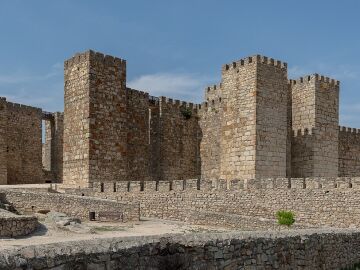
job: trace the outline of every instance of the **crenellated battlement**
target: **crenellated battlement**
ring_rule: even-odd
[[[332,178],[312,177],[307,178],[272,178],[250,179],[236,179],[229,181],[222,179],[215,179],[211,180],[201,179],[194,179],[163,181],[124,181],[104,183],[98,182],[94,182],[89,188],[96,192],[105,193],[110,193],[117,192],[121,193],[132,192],[204,192],[212,191],[216,192],[223,191],[234,192],[242,190],[257,190],[310,189],[321,189],[325,190],[334,189],[360,189],[360,177],[336,177]]]
[[[295,137],[301,137],[309,135],[311,135],[315,134],[315,130],[317,129],[314,128],[300,128],[302,129],[292,130],[292,136]]]
[[[226,64],[222,66],[222,71],[234,70],[240,67],[255,63],[259,64],[263,64],[276,67],[282,69],[287,69],[287,63],[285,62],[264,56],[258,55],[253,55],[255,56],[250,56],[233,62],[229,64]]]
[[[78,53],[76,54],[72,57],[64,62],[65,69],[66,68],[67,68],[77,64],[89,61],[95,61],[101,63],[102,63],[107,66],[117,66],[125,68],[126,66],[126,60],[97,52],[90,50],[87,51],[82,53]]]
[[[338,86],[340,85],[340,81],[321,75],[315,73],[315,74],[300,77],[297,79],[291,79],[289,80],[289,84],[292,85],[300,84],[312,82],[319,82],[326,83],[332,86]]]
[[[11,108],[15,110],[19,110],[24,111],[30,110],[32,111],[36,110],[40,112],[42,112],[42,109],[35,107],[22,104],[18,103],[10,102],[5,99],[7,108]]]
[[[360,129],[347,127],[341,126],[339,126],[339,132],[343,133],[356,135],[360,135]]]
[[[126,88],[126,92],[127,98],[133,97],[137,97],[142,98],[149,99],[149,93],[142,91],[129,88]]]
[[[199,111],[203,111],[201,112],[208,111],[210,109],[216,109],[220,108],[222,102],[222,98],[221,97],[217,97],[217,98],[203,102],[200,104],[198,106]]]
[[[162,96],[159,97],[159,102],[163,105],[167,105],[176,108],[184,107],[182,108],[188,108],[192,110],[197,110],[198,106],[198,104],[195,104],[191,102],[182,101],[175,99],[170,98]]]

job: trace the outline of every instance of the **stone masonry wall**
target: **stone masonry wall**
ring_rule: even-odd
[[[7,145],[6,138],[7,122],[6,103],[6,99],[4,98],[0,98],[0,185],[8,184],[7,183]]]
[[[42,123],[42,111],[41,109],[9,102],[6,103],[7,119],[7,132],[6,136],[7,146],[7,174],[8,184],[42,183]]]
[[[89,212],[95,212],[96,218],[97,218],[100,212],[121,212],[123,216],[122,222],[139,221],[139,207],[138,203],[132,203],[118,202],[96,198],[63,194],[13,190],[2,190],[1,200],[11,205],[21,213],[28,214],[37,212],[40,210],[47,210],[65,213],[65,214],[85,220],[89,220]]]
[[[80,54],[65,62],[65,107],[64,130],[64,183],[71,185],[85,186],[94,181],[107,181],[115,179],[126,179],[127,161],[126,156],[127,152],[126,145],[127,140],[125,87],[126,81],[126,61],[91,51]]]
[[[64,119],[63,172],[63,182],[68,185],[73,186],[86,186],[89,181],[89,144],[88,142],[90,134],[90,114],[89,109],[90,97],[89,93],[90,73],[90,52],[79,54],[64,62],[64,81],[65,85],[64,102]]]
[[[244,230],[265,229],[274,228],[276,212],[280,210],[289,210],[294,212],[296,216],[296,224],[301,226],[319,227],[324,226],[348,228],[360,226],[360,214],[353,210],[360,207],[358,199],[360,195],[360,178],[294,178],[290,179],[284,178],[270,178],[266,179],[256,179],[244,181],[231,181],[228,189],[225,181],[221,180],[217,184],[200,181],[200,190],[196,188],[196,183],[191,180],[177,180],[172,182],[166,181],[161,181],[156,185],[151,185],[151,181],[145,183],[144,191],[141,191],[140,182],[133,186],[125,183],[115,191],[105,186],[104,192],[100,192],[99,188],[79,190],[67,190],[67,192],[100,197],[127,202],[140,202],[140,210],[142,216],[182,221],[196,224],[235,228]]]
[[[127,112],[128,116],[127,123],[127,158],[128,162],[127,173],[127,179],[123,179],[136,181],[140,180],[145,181],[150,179],[150,158],[151,160],[149,145],[150,147],[149,136],[149,94],[144,92],[127,88],[126,92],[127,104]]]
[[[295,81],[291,81],[292,93],[292,128],[294,132],[294,137],[292,147],[292,176],[295,177],[321,176],[334,177],[338,176],[338,134],[339,82],[316,74],[311,76],[303,77]]]
[[[201,169],[201,179],[220,179],[221,152],[221,145],[220,141],[221,136],[222,114],[223,114],[221,101],[222,101],[220,93],[221,89],[220,85],[216,86],[211,87],[208,87],[205,91],[206,98],[207,102],[202,103],[199,112],[199,123],[201,131],[200,155]]]
[[[256,135],[255,174],[257,178],[264,177],[286,177],[287,155],[287,137],[288,133],[287,124],[288,89],[287,72],[287,64],[270,58],[257,56],[257,67],[256,92],[254,93],[256,97]]]
[[[340,127],[339,130],[339,176],[355,176],[359,175],[360,167],[360,131],[357,129],[348,128],[344,127]]]
[[[51,115],[50,119],[45,120],[45,142],[43,145],[43,167],[45,171],[44,173],[47,177],[47,180],[53,182],[62,182],[63,152],[63,113],[57,112]]]
[[[64,140],[63,142],[64,124],[64,114],[59,112],[53,113],[54,117],[54,133],[52,139],[52,168],[51,168],[55,179],[54,180],[59,183],[63,182],[63,146]]]
[[[200,175],[200,164],[198,159],[199,155],[199,142],[200,130],[197,115],[197,108],[191,103],[180,102],[179,100],[166,99],[165,97],[159,97],[159,123],[158,127],[159,145],[160,156],[159,165],[159,180],[176,179],[183,179],[196,177]],[[184,114],[189,113],[188,117]]]
[[[253,57],[247,58],[224,66],[222,70],[222,103],[223,117],[221,129],[220,143],[221,155],[220,178],[230,180],[238,178],[255,178],[256,128],[256,82],[257,78],[256,74],[257,64]]]
[[[90,52],[90,81],[89,79],[90,110],[89,163],[89,175],[90,183],[96,181],[112,181],[115,179],[126,179],[127,175],[128,162],[127,135],[128,137],[126,103],[126,61],[118,58],[98,53]]]
[[[26,268],[35,269],[102,269],[112,270],[119,269],[191,269],[195,270],[220,269],[277,269],[281,270],[290,269],[336,270],[341,269],[348,269],[358,262],[360,255],[360,233],[355,230],[306,230],[295,233],[259,233],[201,234],[178,235],[118,238],[75,241],[50,244],[36,245],[14,249],[3,250],[0,255],[0,267],[5,270],[12,269],[18,270]]]

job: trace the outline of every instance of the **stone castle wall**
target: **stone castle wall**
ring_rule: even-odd
[[[6,105],[6,99],[4,98],[0,98],[0,185],[8,184],[7,183],[7,146],[6,137],[7,126]]]
[[[128,165],[126,174],[127,176],[126,180],[136,181],[142,179],[145,181],[151,179],[150,172],[150,161],[151,157],[150,152],[150,145],[149,141],[150,137],[149,130],[149,94],[144,92],[131,89],[126,89],[127,104],[126,108],[127,116],[127,150]]]
[[[44,180],[47,181],[60,183],[62,182],[63,164],[63,113],[57,112],[46,116],[44,128],[44,135],[45,135],[42,152],[42,158],[44,174]]]
[[[158,130],[159,164],[158,175],[157,179],[161,180],[174,179],[183,179],[196,177],[200,174],[199,169],[200,164],[198,159],[199,155],[199,142],[200,130],[197,115],[197,107],[191,103],[187,103],[176,100],[168,99],[164,97],[159,97],[159,117]]]
[[[1,176],[0,177],[2,184],[42,183],[42,156],[41,127],[42,113],[41,109],[9,102],[5,99],[1,99],[0,104],[0,158],[1,162],[0,169]]]
[[[298,177],[323,176],[334,177],[338,176],[338,125],[339,121],[338,117],[339,111],[339,82],[316,74],[315,75],[304,77],[290,82],[292,93],[292,127],[294,134],[292,145],[292,177]]]
[[[201,175],[202,179],[220,179],[221,153],[221,145],[220,140],[223,115],[221,92],[221,85],[215,86],[209,87],[205,90],[206,99],[207,101],[201,104],[199,111],[199,123],[201,132],[200,145],[200,153]]]
[[[356,176],[360,174],[357,168],[357,141],[338,131],[339,97],[339,82],[317,74],[287,81],[287,64],[264,56],[256,55],[223,66],[221,84],[206,88],[205,102],[201,104],[188,103],[163,97],[157,98],[138,90],[126,88],[126,60],[90,51],[76,55],[65,62],[65,114],[58,113],[52,114],[44,112],[41,119],[41,110],[34,108],[34,116],[38,112],[37,121],[45,120],[44,167],[44,179],[55,182],[63,182],[68,185],[86,187],[94,182],[167,180],[193,178],[226,180],[277,177]],[[37,139],[42,129],[31,129],[33,117],[18,111],[10,112],[14,107],[31,108],[24,106],[11,106],[0,118],[0,122],[9,129],[0,141],[0,155],[9,165],[0,167],[0,183],[5,183],[4,178],[13,183],[42,181],[16,175],[23,161],[30,175],[41,175],[37,158],[41,147]],[[36,160],[31,154],[19,155],[24,150],[22,144],[3,144],[8,138],[20,138],[25,130],[30,130],[25,135],[34,138],[34,142],[23,146],[28,154],[30,148],[36,149]],[[3,152],[17,149],[17,154]],[[12,123],[7,123],[9,116]]]
[[[142,216],[181,221],[201,225],[209,225],[233,228],[244,230],[254,230],[276,228],[276,212],[280,210],[294,211],[296,218],[296,225],[304,227],[360,227],[360,214],[353,210],[360,207],[358,200],[360,193],[360,178],[270,178],[268,179],[260,179],[232,181],[228,184],[225,180],[213,181],[202,181],[198,183],[196,179],[192,180],[161,181],[157,183],[149,181],[142,186],[140,182],[116,182],[117,188],[114,193],[113,183],[105,183],[102,190],[100,184],[88,189],[66,189],[67,193],[82,194],[127,202],[140,202],[140,211]]]
[[[360,130],[351,128],[341,127],[339,129],[339,176],[348,176],[357,175],[360,170]]]

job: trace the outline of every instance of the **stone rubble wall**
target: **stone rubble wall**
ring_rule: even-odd
[[[137,237],[85,240],[73,242],[64,242],[53,244],[34,245],[15,249],[2,250],[0,257],[0,268],[6,270],[18,270],[26,268],[35,270],[76,269],[105,269],[109,270],[122,269],[195,269],[199,270],[216,269],[252,269],[256,270],[265,269],[320,269],[335,270],[350,267],[359,262],[360,252],[360,235],[359,231],[341,230],[305,230],[300,232],[268,233],[197,234]]]
[[[0,212],[0,238],[5,237],[15,237],[24,236],[29,234],[35,231],[38,226],[38,221],[36,217],[34,216],[25,216],[11,215],[7,216],[3,215],[2,216]]]
[[[111,186],[104,186],[104,193],[96,185],[91,189],[76,190],[70,189],[66,190],[67,193],[84,194],[88,196],[93,196],[127,202],[140,202],[140,210],[142,216],[182,221],[204,225],[212,225],[249,230],[274,228],[276,211],[285,210],[293,211],[296,216],[296,224],[305,227],[360,227],[360,214],[353,210],[360,207],[358,199],[360,195],[360,178],[335,178],[331,179],[319,178],[276,178],[274,179],[256,179],[245,181],[232,181],[228,183],[224,181],[201,181],[199,187],[196,179],[183,181],[179,180],[174,181],[144,182],[143,186],[138,182],[119,182],[115,193]]]
[[[89,212],[95,212],[96,218],[98,217],[99,212],[121,212],[123,215],[123,222],[135,221],[139,221],[139,204],[135,202],[119,202],[96,198],[80,196],[55,193],[51,193],[14,190],[9,190],[5,189],[1,191],[2,195],[1,200],[10,204],[21,213],[25,214],[37,212],[40,210],[47,210],[65,213],[70,216],[77,217],[83,220],[89,220]]]

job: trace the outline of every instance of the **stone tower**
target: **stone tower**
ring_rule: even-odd
[[[291,81],[292,101],[292,128],[294,133],[292,145],[292,177],[338,177],[338,140],[339,132],[338,128],[339,122],[339,82],[316,74]]]
[[[126,97],[125,93],[126,81],[126,61],[91,51],[76,55],[65,62],[65,98],[64,121],[64,151],[63,180],[65,184],[75,186],[88,186],[91,182],[120,180],[126,177],[127,162],[126,157]]]
[[[287,121],[288,92],[287,71],[287,64],[280,61],[257,55],[224,66],[222,70],[222,106],[223,116],[221,130],[221,167],[220,178],[229,180],[239,178],[245,179],[267,177],[286,177]]]

